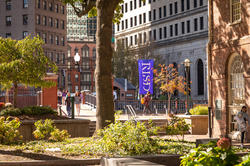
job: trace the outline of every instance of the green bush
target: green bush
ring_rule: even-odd
[[[146,154],[154,152],[157,148],[155,140],[150,137],[157,134],[157,132],[158,128],[153,126],[153,125],[151,121],[147,127],[144,123],[131,121],[127,121],[123,123],[118,120],[114,120],[116,122],[109,125],[105,128],[97,132],[99,139],[100,140],[96,141],[98,145],[104,153],[120,155],[122,156],[125,155],[137,155]]]
[[[33,133],[34,137],[37,139],[44,139],[54,141],[63,141],[68,138],[69,138],[69,135],[67,131],[65,130],[60,131],[60,130],[56,128],[57,127],[53,125],[54,122],[52,120],[48,119],[47,118],[44,122],[41,120],[36,121],[34,124],[36,128],[36,129]]]
[[[0,143],[3,144],[10,144],[15,143],[22,139],[22,137],[17,129],[19,128],[20,124],[20,122],[18,118],[15,119],[10,121],[9,118],[1,117],[0,120]]]
[[[193,115],[208,115],[208,107],[206,106],[198,106],[194,108],[189,110],[189,112]]]
[[[247,155],[242,157],[242,162],[239,164],[235,166],[250,166],[250,154]]]
[[[182,136],[182,140],[184,140],[184,134],[188,132],[190,128],[190,125],[186,123],[185,119],[184,118],[180,118],[175,116],[173,116],[170,120],[167,126],[166,127],[166,134],[169,135],[180,135]],[[177,138],[179,139],[178,136]]]
[[[50,107],[45,107],[47,106],[42,107],[38,106],[29,106],[27,107],[21,108],[7,107],[3,109],[0,113],[1,116],[12,116],[29,115],[45,115],[52,114],[56,115],[58,113]]]
[[[181,162],[181,166],[232,166],[236,164],[238,164],[239,158],[233,151],[231,148],[227,149],[224,149],[216,146],[216,142],[210,142],[209,144],[205,145],[201,145],[197,148],[191,150],[187,155],[183,156]]]

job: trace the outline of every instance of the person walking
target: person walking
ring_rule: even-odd
[[[238,114],[236,115],[236,119],[235,117],[238,127],[238,128],[241,133],[241,147],[243,148],[244,145],[243,145],[247,129],[247,125],[246,121],[248,121],[249,124],[249,120],[248,120],[249,118],[247,112],[247,107],[245,106],[244,105],[239,113],[238,111]]]
[[[149,105],[151,100],[151,96],[150,92],[146,92],[148,93],[144,96],[144,105],[143,114],[147,113],[146,112],[147,109],[149,114],[150,112],[151,114],[151,110]]]
[[[67,112],[69,117],[71,116],[71,104],[70,93],[68,92],[66,96],[66,99],[65,100]]]
[[[81,97],[79,92],[77,91],[75,94],[75,98],[74,96],[75,100],[75,105],[78,116],[80,115],[80,111],[81,101]]]
[[[63,90],[62,95],[62,105],[65,105],[66,96],[67,94],[66,90]]]

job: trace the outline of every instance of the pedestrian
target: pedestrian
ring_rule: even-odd
[[[235,118],[238,126],[238,129],[241,133],[241,146],[243,149],[243,145],[247,129],[247,125],[246,121],[250,122],[248,120],[247,107],[245,106],[243,106],[240,112],[239,111]]]
[[[81,101],[81,97],[79,92],[77,91],[75,94],[75,98],[74,96],[75,100],[75,103],[76,109],[78,116],[80,115],[80,111]]]
[[[148,109],[148,113],[151,113],[151,110],[149,105],[151,100],[151,96],[150,92],[146,92],[148,93],[144,96],[144,105],[143,114],[145,114]]]
[[[60,89],[59,88],[57,92],[58,100],[58,104],[62,104],[62,93]]]
[[[67,94],[66,90],[63,90],[62,95],[62,105],[65,105],[66,96]]]
[[[68,92],[66,96],[66,99],[65,100],[67,112],[69,117],[71,116],[71,104],[70,93]]]

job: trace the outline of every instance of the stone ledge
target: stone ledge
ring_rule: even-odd
[[[0,161],[0,166],[66,166],[64,165],[71,166],[79,166],[96,165],[100,165],[100,159],[92,159],[74,160],[70,160],[64,159],[66,160],[42,160],[24,161],[16,161],[8,162]]]

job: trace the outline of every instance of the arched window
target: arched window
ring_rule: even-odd
[[[198,91],[198,95],[204,95],[204,67],[203,63],[201,59],[199,59],[197,63],[197,79]]]
[[[232,59],[232,63],[230,67],[231,68],[230,73],[230,81],[231,99],[231,104],[244,104],[245,102],[245,97],[244,80],[243,73],[244,69],[243,67],[243,63],[240,56],[238,55]]]
[[[89,57],[89,47],[88,46],[84,46],[81,50],[82,52],[82,56],[85,57]]]

